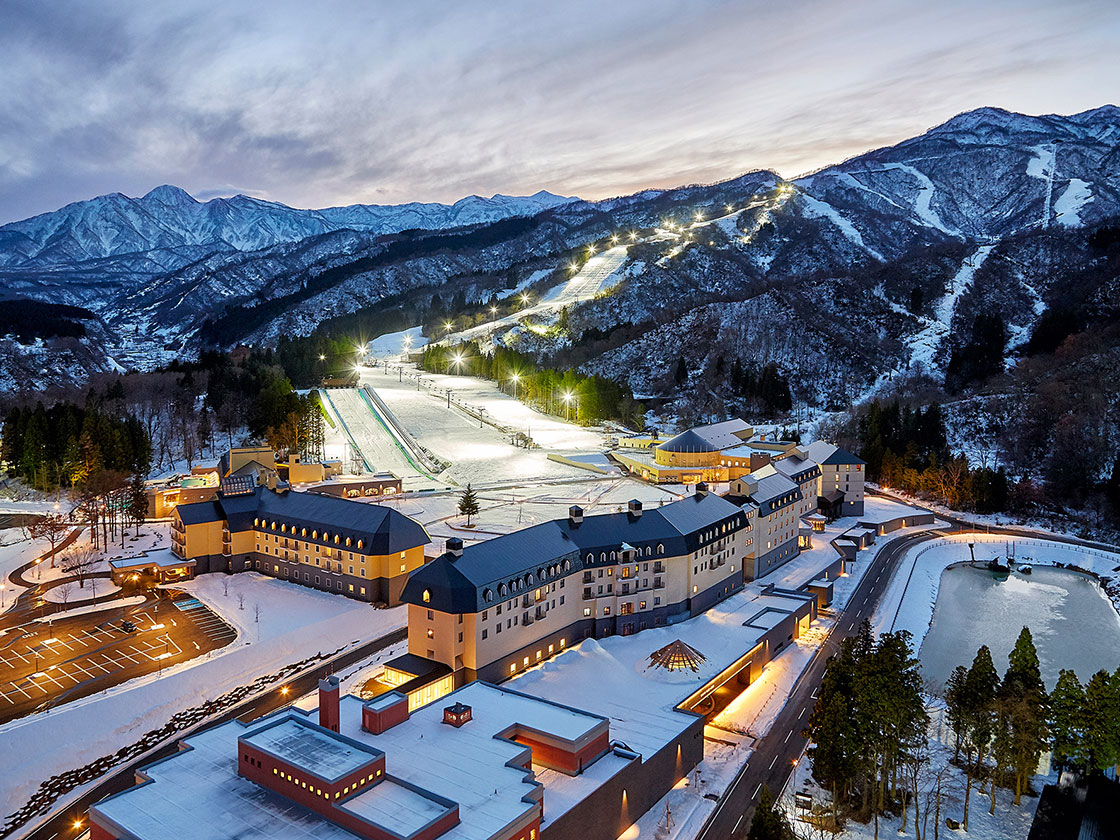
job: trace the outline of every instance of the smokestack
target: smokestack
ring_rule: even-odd
[[[445,544],[447,553],[453,558],[456,559],[461,557],[463,553],[463,543],[461,538],[456,537],[452,537],[447,539]]]
[[[340,716],[340,681],[338,676],[332,675],[319,681],[319,725],[334,732],[339,732]]]
[[[569,523],[574,526],[581,524],[583,520],[584,514],[583,508],[577,505],[572,505],[569,509]]]
[[[628,511],[630,516],[635,519],[640,518],[643,512],[643,506],[641,501],[633,499],[628,502]]]
[[[697,498],[702,498],[708,495],[709,489],[707,482],[698,482],[695,488],[695,494]]]

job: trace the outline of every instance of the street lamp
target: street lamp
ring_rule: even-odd
[[[570,422],[570,406],[573,396],[572,391],[562,393],[562,401],[564,402],[566,409],[566,417]]]
[[[733,212],[733,205],[729,204],[727,204],[725,210],[726,208],[727,213],[729,213]]]
[[[490,311],[492,315],[496,316],[498,312],[498,308],[495,304],[490,307]]]
[[[516,373],[511,373],[510,378],[513,383],[514,387],[514,396],[517,400],[517,387],[519,382],[520,376]]]
[[[320,353],[318,357],[319,361],[325,361],[326,357],[325,354]]]
[[[617,234],[611,236],[610,240],[612,244],[616,244],[619,240],[619,238]]]
[[[530,299],[528,293],[521,293],[520,297],[523,304],[528,304]]]
[[[453,321],[447,321],[444,326],[446,333],[451,333],[453,326]]]
[[[629,235],[631,241],[636,241],[637,237],[637,233],[632,231]]]

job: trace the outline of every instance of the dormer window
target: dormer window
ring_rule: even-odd
[[[426,589],[422,593],[422,601],[425,603],[429,603],[431,599],[431,595],[430,590]]]

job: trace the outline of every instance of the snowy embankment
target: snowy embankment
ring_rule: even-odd
[[[43,781],[64,770],[79,767],[137,741],[141,736],[165,723],[173,714],[206,702],[261,675],[273,673],[288,664],[378,638],[405,625],[404,607],[374,611],[370,605],[265,577],[250,571],[231,576],[209,575],[173,587],[194,594],[239,631],[234,643],[208,655],[46,712],[21,718],[0,726],[0,777],[7,781],[0,792],[0,815],[7,815],[21,806]],[[81,794],[78,788],[68,798]]]
[[[1120,555],[1080,546],[1033,538],[1014,538],[996,534],[969,534],[941,538],[910,550],[898,566],[872,620],[875,632],[906,630],[913,635],[914,650],[920,647],[932,620],[943,571],[952,564],[970,560],[969,542],[987,547],[987,556],[994,547],[1002,552],[1005,545],[1013,543],[1019,556],[1029,556],[1034,565],[1059,565],[1074,566],[1093,573],[1105,580],[1113,578],[1120,563]],[[1113,602],[1120,611],[1120,594],[1111,594]]]

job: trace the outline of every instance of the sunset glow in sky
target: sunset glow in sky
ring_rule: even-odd
[[[0,3],[0,53],[5,67],[0,106],[0,224],[109,191],[140,195],[160,183],[174,183],[200,198],[243,192],[301,207],[457,199],[468,194],[553,192],[595,199],[653,187],[719,180],[762,167],[789,177],[922,132],[964,110],[989,105],[1030,113],[1072,113],[1115,101],[1120,87],[1120,4],[1114,2],[914,2],[891,0],[752,2],[617,0],[590,2],[225,2],[9,2]]]

